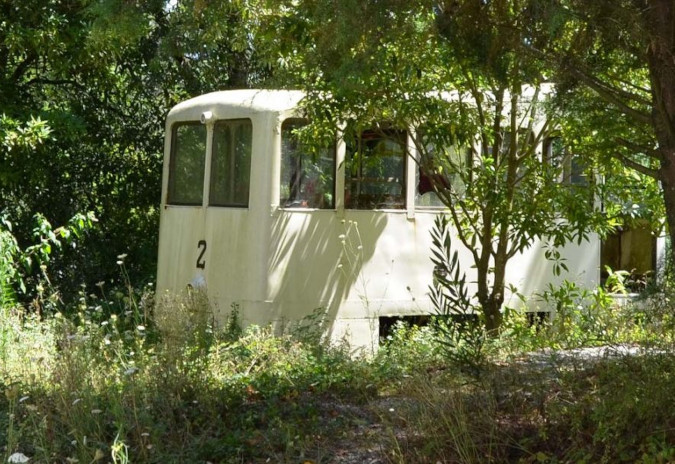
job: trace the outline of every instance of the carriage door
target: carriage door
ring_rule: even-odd
[[[160,244],[158,260],[158,288],[179,290],[199,276],[198,267],[205,252],[203,243],[204,201],[205,182],[208,162],[207,149],[210,144],[207,134],[207,126],[197,121],[187,121],[174,123],[171,129],[167,188],[165,205],[161,212],[160,235]]]

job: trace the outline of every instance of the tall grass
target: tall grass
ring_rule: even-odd
[[[0,322],[4,335],[13,341],[3,350],[0,381],[7,393],[0,403],[5,419],[0,425],[0,442],[5,444],[4,461],[17,452],[31,458],[31,462],[239,462],[262,458],[289,463],[321,451],[321,436],[330,436],[330,425],[318,426],[321,398],[364,400],[372,393],[372,378],[364,362],[350,360],[347,351],[304,344],[290,335],[274,336],[267,328],[251,327],[236,338],[213,327],[213,318],[204,295],[194,294],[184,299],[163,300],[162,317],[148,321],[149,309],[125,299],[123,310],[114,310],[86,294],[79,312],[72,319],[59,316],[42,321],[21,311],[5,311]],[[155,321],[163,330],[155,330]]]
[[[671,311],[666,299],[653,297],[639,306],[620,308],[591,301],[587,307],[570,297],[563,320],[530,328],[524,315],[512,314],[502,336],[485,342],[480,373],[463,368],[461,352],[448,358],[447,332],[433,325],[424,328],[399,325],[371,359],[351,359],[348,348],[325,346],[317,329],[324,322],[318,312],[275,336],[268,327],[240,327],[235,306],[226,325],[216,327],[207,297],[199,292],[153,302],[151,288],[108,289],[102,284],[93,289],[82,288],[78,304],[46,317],[13,305],[0,310],[0,437],[2,462],[13,456],[25,456],[35,463],[72,462],[156,463],[189,462],[334,462],[346,446],[340,437],[354,437],[347,447],[376,448],[381,458],[400,463],[449,462],[666,462],[675,458],[675,412],[664,406],[675,393],[675,363],[671,354]],[[587,341],[593,343],[642,342],[653,349],[639,358],[621,357],[569,364],[556,357],[529,359],[529,352],[540,347],[577,347]],[[370,430],[364,443],[359,444],[358,431]]]

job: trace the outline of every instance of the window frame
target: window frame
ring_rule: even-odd
[[[204,202],[204,183],[206,179],[206,163],[208,155],[208,129],[199,121],[176,121],[171,128],[171,142],[168,179],[167,182],[167,189],[166,204],[174,206],[202,206]],[[202,126],[204,129],[204,150],[202,164],[202,178],[200,200],[199,202],[181,202],[174,200],[175,196],[176,186],[175,182],[176,162],[176,157],[178,145],[177,143],[178,129],[186,126]]]
[[[423,173],[422,160],[422,154],[418,150],[416,163],[414,187],[414,204],[416,210],[429,210],[436,211],[446,209],[450,207],[442,202],[437,192],[433,187],[433,173]],[[462,179],[462,174],[458,172],[453,172],[448,175],[441,174],[450,187],[456,191],[456,184],[461,183],[463,188],[462,192],[457,192],[453,195],[464,198],[469,185],[472,181],[473,174],[472,170],[474,158],[474,149],[468,145],[452,145],[443,149],[448,150],[453,150],[457,158],[453,162],[465,172],[468,173],[467,184]],[[421,200],[425,194],[432,194],[430,200],[439,202],[440,204],[423,205]],[[425,180],[429,183],[432,188],[422,193],[419,189]],[[460,176],[459,178],[454,176]]]
[[[554,158],[552,155],[552,149],[553,141],[557,139],[562,142],[562,156],[559,155],[558,164],[553,166],[561,171],[558,180],[559,184],[578,187],[589,187],[593,182],[593,176],[586,171],[587,167],[583,162],[581,154],[570,153],[568,146],[564,144],[562,136],[558,134],[553,134],[545,138],[543,146],[542,162],[550,166]]]
[[[337,143],[335,142],[330,146],[325,148],[332,153],[332,167],[331,171],[332,177],[332,184],[331,188],[322,193],[331,193],[332,203],[329,207],[300,206],[287,206],[284,202],[289,200],[289,198],[284,199],[281,194],[282,182],[282,171],[284,160],[283,155],[284,129],[284,125],[288,123],[295,123],[299,124],[296,129],[310,123],[306,118],[291,116],[282,120],[279,129],[279,139],[280,143],[279,147],[279,184],[278,188],[279,196],[279,208],[283,210],[295,210],[304,211],[325,210],[332,211],[336,210],[337,201],[336,197],[337,189],[338,166],[337,157]],[[300,163],[300,171],[303,171],[303,163]]]
[[[408,165],[409,151],[409,143],[410,131],[406,129],[391,126],[380,128],[368,127],[359,131],[351,138],[351,142],[347,142],[345,147],[344,196],[344,208],[348,210],[372,211],[375,210],[387,210],[404,212],[409,208],[407,194],[409,187]],[[362,146],[363,134],[368,132],[373,133],[382,141],[392,141],[400,145],[402,153],[401,179],[397,181],[387,180],[390,178],[380,177],[371,177],[363,176],[364,165],[363,164],[363,159],[359,160],[358,173],[356,177],[352,177],[351,170],[346,164],[353,162],[355,153],[359,152],[359,148]],[[353,204],[351,188],[356,183],[369,185],[398,183],[401,187],[401,193],[397,195],[401,201],[394,206],[390,205],[370,207],[365,207]],[[392,131],[401,134],[401,141],[394,137],[389,137],[385,134]],[[350,143],[356,144],[356,150],[350,151]]]
[[[252,168],[254,132],[254,126],[252,118],[248,117],[241,118],[219,119],[214,122],[211,132],[211,144],[210,157],[209,174],[208,206],[218,208],[227,208],[248,209],[250,205],[251,182],[252,176]],[[213,195],[214,178],[215,172],[214,167],[214,163],[216,152],[216,129],[219,125],[226,126],[230,123],[239,122],[243,122],[248,121],[251,131],[251,137],[250,150],[248,164],[248,182],[246,200],[245,204],[217,203],[212,199]]]

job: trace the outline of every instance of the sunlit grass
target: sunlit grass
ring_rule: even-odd
[[[264,327],[240,328],[235,305],[227,323],[217,327],[206,296],[198,293],[153,301],[151,289],[107,289],[103,284],[92,290],[83,288],[77,307],[44,317],[19,307],[4,307],[0,313],[0,439],[3,462],[27,457],[33,463],[72,462],[156,463],[179,462],[333,462],[340,437],[355,436],[365,420],[378,422],[363,446],[375,447],[381,458],[394,462],[534,462],[619,461],[666,462],[674,457],[675,414],[663,406],[675,393],[675,362],[671,354],[671,318],[666,299],[655,296],[637,309],[598,305],[593,313],[567,314],[565,320],[540,327],[529,327],[525,316],[513,314],[501,338],[487,341],[481,363],[476,364],[468,346],[442,342],[448,331],[399,325],[370,359],[351,359],[348,347],[329,347],[321,341],[319,313],[289,327],[281,336]],[[577,347],[582,339],[608,343],[641,343],[656,350],[637,359],[621,357],[589,363],[527,363],[528,352],[544,347]],[[472,369],[465,369],[463,356],[468,356]]]

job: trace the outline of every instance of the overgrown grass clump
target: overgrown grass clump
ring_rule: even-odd
[[[258,458],[292,462],[321,448],[322,437],[341,424],[320,424],[318,419],[327,402],[364,401],[373,393],[373,375],[364,362],[352,360],[345,349],[306,345],[289,335],[274,336],[267,328],[253,327],[235,334],[231,323],[228,331],[215,331],[205,299],[195,296],[186,300],[163,303],[162,331],[156,328],[145,307],[129,305],[126,311],[110,313],[104,317],[102,305],[88,304],[73,319],[57,315],[43,321],[20,310],[5,309],[1,316],[2,337],[0,383],[6,394],[0,400],[0,443],[6,444],[3,453],[5,459],[18,452],[31,457],[31,462],[240,462]]]
[[[556,319],[530,327],[526,316],[513,311],[500,337],[473,337],[465,340],[448,319],[423,327],[398,325],[372,358],[354,358],[347,346],[330,346],[322,341],[320,321],[316,314],[276,335],[269,327],[241,327],[235,306],[227,323],[217,327],[205,295],[198,293],[154,303],[148,290],[105,291],[102,285],[92,294],[82,289],[78,306],[46,317],[9,304],[0,311],[0,436],[2,462],[25,456],[35,463],[124,463],[357,462],[362,451],[390,463],[464,462],[672,462],[675,458],[675,412],[668,406],[675,395],[675,359],[672,348],[672,318],[667,289],[623,309],[598,298],[567,298]],[[635,348],[632,355],[608,355],[586,359],[560,349],[619,344]],[[347,452],[355,453],[351,461],[339,460]]]

